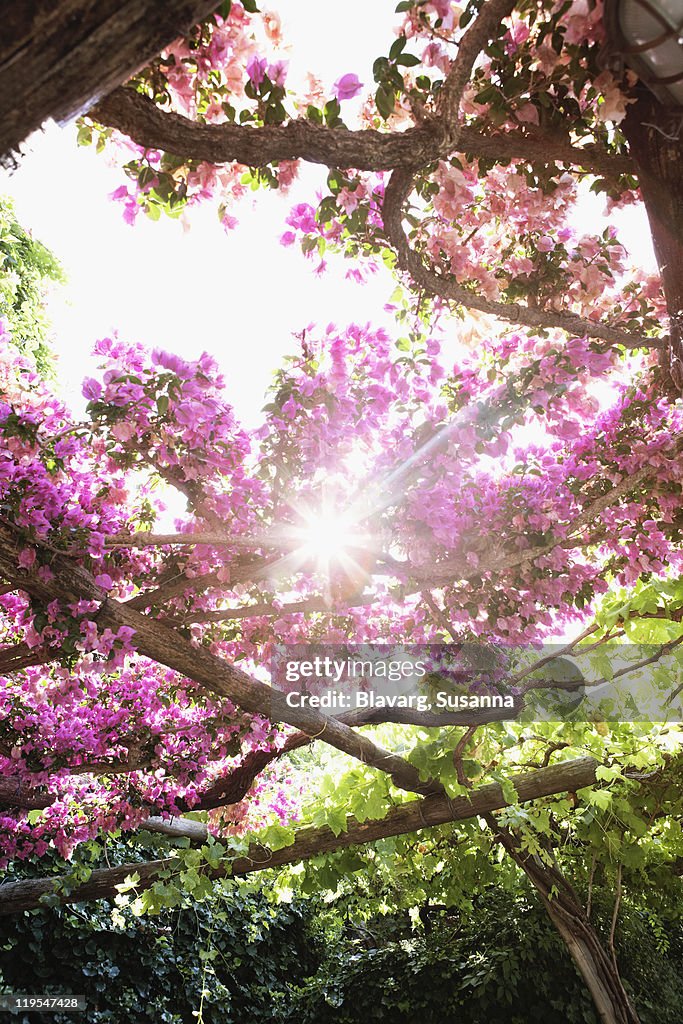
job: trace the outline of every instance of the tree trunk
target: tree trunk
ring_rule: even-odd
[[[670,319],[670,340],[668,368],[672,381],[678,390],[683,390],[683,140],[681,136],[683,128],[683,118],[680,111],[672,111],[662,106],[651,93],[641,86],[638,90],[636,102],[630,105],[622,127],[629,144],[631,155],[637,171],[650,225],[656,258],[660,271]]]
[[[9,156],[27,136],[49,118],[63,121],[85,110],[145,65],[167,45],[217,8],[216,0],[49,0],[24,0],[20,3],[3,4],[0,31],[0,158]]]
[[[514,834],[501,826],[491,814],[483,815],[495,836],[515,862],[524,872],[540,894],[550,919],[562,938],[593,999],[601,1024],[639,1024],[639,1017],[631,1005],[621,979],[616,959],[605,950],[582,905],[572,887],[557,868],[543,863],[540,859],[523,850]]]
[[[639,1017],[631,1005],[622,983],[617,965],[611,959],[602,946],[596,933],[585,918],[585,913],[579,904],[571,915],[557,909],[555,902],[542,894],[548,914],[565,943],[574,962],[589,989],[602,1024],[639,1024]]]

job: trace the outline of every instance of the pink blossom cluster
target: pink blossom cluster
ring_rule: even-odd
[[[0,353],[0,497],[3,520],[21,537],[18,578],[52,579],[51,557],[60,553],[91,572],[103,594],[116,601],[152,589],[170,573],[185,575],[187,587],[163,604],[165,621],[185,623],[193,642],[262,676],[273,642],[428,641],[441,636],[442,621],[423,597],[428,588],[456,635],[534,640],[583,615],[612,579],[629,584],[678,564],[677,520],[682,471],[677,446],[682,410],[661,396],[647,357],[626,361],[584,339],[511,333],[453,358],[449,329],[396,343],[389,332],[359,325],[303,332],[300,352],[278,373],[263,425],[248,435],[237,423],[219,369],[206,354],[192,361],[107,338],[97,344],[103,370],[84,384],[89,419],[78,424],[8,347]],[[99,598],[30,601],[21,588],[0,596],[3,652],[25,644],[29,667],[7,672],[0,697],[0,767],[6,776],[52,800],[29,824],[25,811],[8,814],[1,856],[25,856],[51,842],[64,853],[101,828],[134,828],[150,813],[176,814],[201,804],[202,794],[253,750],[278,750],[286,734],[137,653],[135,632],[101,628]],[[306,523],[327,508],[351,517],[361,538],[351,552],[355,569],[323,565],[306,551]],[[225,537],[199,545],[136,547],[135,536],[162,513],[148,498],[158,477],[182,494],[188,506],[176,525],[182,536],[208,532]],[[253,815],[247,804],[214,816],[212,828],[246,828],[270,815],[282,821],[296,813],[296,788],[276,775],[262,781]],[[597,499],[647,469],[650,483],[605,505]]]

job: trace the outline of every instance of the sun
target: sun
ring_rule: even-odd
[[[363,545],[364,537],[348,513],[340,513],[332,509],[324,507],[314,513],[308,513],[304,516],[305,524],[300,528],[302,555],[321,564],[343,561],[350,551]]]

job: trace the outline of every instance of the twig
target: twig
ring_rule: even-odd
[[[462,756],[467,745],[478,729],[478,726],[473,725],[468,727],[459,740],[453,752],[453,761],[456,771],[457,780],[460,785],[471,790],[472,784],[466,775],[462,763]]]
[[[587,898],[586,911],[586,916],[587,920],[590,920],[592,904],[593,885],[597,862],[597,858],[595,853],[593,853],[591,861],[591,867],[589,877]]]
[[[612,917],[609,939],[609,948],[615,968],[617,964],[617,958],[614,940],[621,899],[622,889],[622,866],[620,862],[617,869],[615,902]]]

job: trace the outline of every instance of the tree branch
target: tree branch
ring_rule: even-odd
[[[476,19],[460,39],[456,56],[451,65],[439,96],[437,112],[442,120],[446,137],[457,141],[459,134],[458,125],[460,105],[463,92],[470,78],[476,60],[502,22],[514,9],[516,0],[485,0]]]
[[[107,1],[93,4],[90,0],[70,0],[62,3],[21,3],[3,7],[3,31],[0,43],[0,159],[15,150],[26,137],[49,117],[62,122],[91,105],[95,99],[127,79],[179,36],[183,36],[216,9],[216,0],[142,0]]]
[[[194,121],[171,111],[162,111],[151,99],[129,88],[117,88],[90,110],[88,116],[100,124],[117,129],[146,149],[159,149],[215,164],[236,162],[251,167],[258,167],[277,162],[300,159],[313,164],[372,171],[407,166],[417,168],[433,161],[437,154],[434,130],[430,122],[398,134],[368,130],[353,131],[343,128],[333,130],[306,120],[294,120],[285,125],[257,127],[227,123],[210,125]]]
[[[388,774],[397,787],[425,795],[444,790],[440,783],[421,781],[418,770],[402,758],[385,750],[347,726],[313,708],[290,708],[283,693],[254,679],[234,665],[193,644],[176,631],[133,610],[128,606],[108,598],[87,571],[63,556],[51,556],[52,578],[45,582],[35,575],[17,567],[23,541],[5,526],[0,525],[0,571],[33,596],[46,603],[56,598],[67,601],[96,600],[101,606],[96,618],[98,625],[116,631],[123,626],[133,629],[137,652],[193,680],[212,692],[228,698],[247,712],[264,716],[274,722],[284,722],[306,733],[312,738],[319,738],[347,754]]]
[[[130,88],[118,88],[91,109],[88,116],[105,126],[117,129],[143,147],[186,155],[195,160],[216,164],[236,162],[253,167],[295,159],[325,166],[370,171],[392,170],[396,168],[418,169],[455,152],[456,148],[442,141],[438,120],[434,119],[402,132],[382,132],[371,129],[351,130],[343,128],[331,129],[306,120],[294,120],[285,125],[255,127],[232,124],[204,124],[158,107],[152,100]],[[596,144],[573,146],[569,138],[555,135],[547,137],[522,131],[486,135],[467,125],[461,125],[456,149],[475,158],[514,160],[544,164],[559,162],[612,178],[635,172],[629,156],[611,154]]]
[[[509,805],[498,783],[489,783],[463,796],[452,799],[436,795],[397,806],[382,819],[360,822],[349,815],[344,831],[337,835],[327,826],[301,829],[292,844],[275,852],[253,843],[246,856],[227,862],[211,873],[212,878],[246,874],[297,862],[352,846],[363,845],[387,837],[410,833],[487,813]],[[575,791],[595,784],[598,762],[591,758],[579,758],[530,773],[514,776],[512,780],[521,803],[558,793]],[[151,862],[94,870],[89,881],[67,893],[59,893],[61,903],[73,903],[116,896],[118,886],[135,873],[139,876],[138,889],[150,888],[160,871],[175,867],[173,858]],[[14,881],[0,885],[0,914],[11,914],[40,906],[40,897],[59,890],[60,877]]]
[[[573,313],[490,300],[460,284],[452,277],[428,267],[421,255],[411,248],[403,227],[403,206],[412,189],[414,175],[409,171],[395,169],[387,186],[383,204],[383,219],[386,236],[397,254],[398,266],[409,274],[415,283],[429,293],[451,302],[489,314],[506,321],[535,329],[559,329],[577,337],[590,337],[629,348],[665,348],[667,339],[640,336],[621,328],[583,318]]]
[[[132,534],[118,534],[106,538],[104,543],[106,548],[140,548],[177,545],[184,546],[199,545],[217,547],[232,547],[249,551],[260,548],[278,548],[283,540],[267,535],[256,535],[251,537],[233,536],[227,533],[208,532],[161,534],[157,534],[147,531],[140,531]]]

